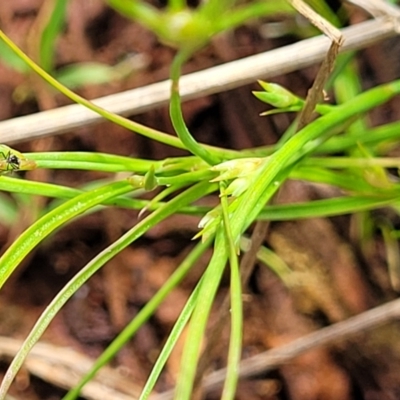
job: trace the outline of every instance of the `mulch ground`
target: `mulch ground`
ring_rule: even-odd
[[[390,285],[382,236],[378,231],[361,242],[358,235],[363,215],[276,223],[271,225],[265,241],[302,279],[286,286],[265,266],[257,265],[250,279],[244,301],[245,323],[243,356],[247,357],[291,341],[308,333],[395,298],[397,294]],[[198,220],[194,217],[174,216],[149,232],[101,270],[70,300],[45,333],[43,341],[72,348],[94,359],[154,294],[193,246],[191,239],[197,231]],[[294,400],[400,399],[400,361],[399,326],[393,325],[360,335],[335,347],[313,350],[276,370],[239,383],[237,400],[277,399]],[[137,213],[125,210],[106,209],[73,222],[47,239],[11,278],[0,295],[0,335],[23,339],[41,312],[65,283],[97,253],[136,223]],[[129,54],[142,54],[147,63],[141,70],[118,82],[81,88],[79,92],[86,97],[93,98],[166,79],[174,52],[158,43],[152,34],[126,20],[103,5],[100,0],[84,2],[70,0],[67,28],[57,44],[56,61],[58,67],[86,61],[97,61],[113,65]],[[266,108],[252,96],[251,91],[258,88],[254,85],[188,102],[184,106],[185,115],[192,132],[199,141],[238,149],[274,143],[290,122],[290,117],[284,114],[261,119],[258,114]],[[152,318],[117,356],[111,366],[122,368],[134,384],[143,384],[159,351],[211,255],[207,254],[178,288],[167,299]],[[80,129],[60,136],[23,143],[19,148],[25,151],[97,151],[159,159],[185,153],[148,141],[108,122],[97,126]],[[297,39],[292,36],[273,40],[262,37],[259,24],[249,24],[215,40],[188,63],[186,72],[202,69],[281,46]],[[36,81],[0,64],[0,119],[6,119],[66,104],[65,98],[44,93]],[[19,0],[11,2],[0,2],[0,27],[24,49],[33,52],[34,45],[26,38],[34,36],[41,0]],[[365,87],[396,79],[400,70],[394,41],[387,41],[361,52],[359,63]],[[22,372],[26,378],[18,381],[11,393],[16,399],[41,400],[59,399],[64,392],[51,384]],[[310,185],[303,182],[288,182],[279,195],[279,201],[292,202],[323,198],[339,194],[335,189]],[[46,200],[37,198],[24,208],[11,228],[0,224],[0,244],[3,252],[17,235],[27,227]],[[62,171],[32,171],[27,178],[75,186],[107,175],[66,170]],[[312,83],[317,67],[310,68],[275,79],[303,97]],[[167,109],[163,108],[138,116],[136,121],[172,133]],[[172,388],[179,366],[179,348],[172,356],[156,391],[160,392]],[[30,79],[37,90],[34,97],[17,104],[12,94]],[[373,114],[373,123],[385,123],[399,113],[398,101]],[[217,346],[209,356],[211,369],[224,367],[227,345]],[[219,307],[228,291],[229,279],[225,276],[210,321],[209,331],[219,318]],[[388,218],[395,227],[400,223],[399,216],[387,210],[373,212],[373,219]],[[3,374],[9,360],[2,358],[0,365]],[[207,399],[218,399],[220,392],[207,394]],[[229,337],[227,331],[222,334],[221,342]],[[356,12],[354,20],[364,17]]]

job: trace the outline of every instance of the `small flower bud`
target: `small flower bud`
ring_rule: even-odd
[[[144,188],[145,184],[145,177],[144,177],[140,175],[133,175],[128,178],[127,179],[130,184],[135,188],[139,189],[140,188]]]
[[[258,81],[264,90],[264,92],[258,91],[254,91],[253,94],[260,100],[274,107],[279,108],[292,108],[296,106],[300,109],[304,102],[302,99],[295,95],[291,92],[283,87],[277,84],[264,82],[265,81]]]
[[[265,160],[265,158],[241,158],[227,161],[216,165],[210,168],[213,171],[223,172],[219,176],[213,179],[212,182],[216,182],[224,180],[234,179],[240,177],[244,177],[249,175],[256,171]]]

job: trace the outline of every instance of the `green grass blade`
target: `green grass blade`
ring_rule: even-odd
[[[290,177],[294,179],[306,180],[312,182],[322,183],[338,187],[352,193],[358,193],[359,195],[363,194],[376,197],[381,196],[388,196],[393,192],[393,188],[380,188],[379,195],[377,196],[377,187],[370,184],[360,175],[348,170],[342,171],[336,171],[315,167],[299,166],[291,172]]]
[[[291,275],[292,277],[293,272],[287,264],[277,254],[267,247],[261,246],[257,253],[257,259],[266,265],[284,284],[288,285]]]
[[[183,309],[180,314],[180,315],[168,337],[159,356],[145,385],[139,398],[139,400],[147,400],[149,397],[165,365],[183,330],[187,324],[190,317],[198,300],[200,289],[203,283],[203,277],[192,292]]]
[[[28,73],[30,69],[27,64],[18,57],[4,42],[0,41],[0,58],[7,66],[12,68],[22,74],[26,74]]]
[[[176,389],[175,396],[175,400],[189,400],[191,396],[196,370],[202,342],[210,310],[228,258],[228,252],[226,246],[224,230],[220,227],[217,231],[216,239],[214,247],[214,253],[210,262],[203,276],[202,282],[193,314],[188,328],[187,339],[183,351]]]
[[[340,169],[349,168],[358,168],[363,169],[369,167],[377,166],[387,168],[400,168],[400,157],[373,157],[369,158],[363,157],[347,157],[344,156],[340,157],[311,157],[303,161],[303,165],[318,166],[328,168],[336,168]]]
[[[224,16],[215,22],[214,33],[221,32],[232,29],[239,26],[252,19],[264,17],[271,15],[273,16],[277,14],[293,14],[295,11],[286,1],[278,0],[268,2],[266,1],[250,2],[237,8],[232,8],[226,12]]]
[[[101,186],[116,181],[112,179],[95,181],[93,181],[80,189],[72,188],[60,185],[24,180],[16,178],[1,176],[0,181],[0,190],[13,193],[44,196],[57,199],[47,205],[47,207],[41,210],[43,215],[60,205],[60,200],[70,199]],[[106,200],[100,204],[104,206],[117,206],[130,209],[141,209],[146,207],[151,211],[160,207],[162,204],[151,206],[148,200],[133,199],[129,197],[124,196]],[[130,193],[135,194],[139,192],[130,186],[131,190]],[[189,210],[193,208],[190,206]]]
[[[111,181],[107,180],[96,181],[79,189],[59,185],[37,182],[2,176],[0,180],[0,190],[13,193],[18,193],[34,195],[39,195],[57,199],[49,204],[43,211],[43,214],[55,208],[54,202],[59,206],[60,200],[69,199],[101,185]],[[132,198],[125,196],[121,196],[116,198],[102,202],[101,206],[116,206],[129,209],[154,211],[163,206],[166,202],[159,201],[155,203],[151,200],[145,200]],[[210,211],[210,207],[198,206],[187,206],[181,208],[180,213],[194,215],[203,216],[206,212]],[[131,186],[132,192],[136,194],[141,191],[135,191]]]
[[[337,27],[341,27],[341,22],[338,16],[329,6],[326,1],[322,0],[307,0],[307,3],[321,16],[329,21],[329,22]]]
[[[318,149],[318,154],[329,153],[337,153],[355,147],[360,143],[364,145],[373,145],[377,146],[382,143],[393,141],[397,141],[400,137],[400,121],[396,121],[391,123],[390,123],[366,130],[362,130],[357,132],[354,132],[350,135],[343,135],[331,138]]]
[[[83,193],[66,202],[42,217],[22,233],[17,239],[7,250],[0,259],[0,289],[10,275],[31,250],[56,229],[87,210],[109,199],[128,192],[133,188],[125,181],[122,182],[115,182],[104,186],[87,193]]]
[[[369,129],[355,132],[350,135],[340,135],[331,137],[316,150],[315,153],[319,155],[342,152],[357,146],[361,143],[363,145],[373,145],[378,146],[387,142],[393,142],[397,143],[400,137],[400,121],[396,121]],[[262,156],[267,156],[272,154],[282,146],[273,145],[269,145],[242,151],[242,155],[247,157]]]
[[[178,195],[164,206],[145,218],[111,245],[102,251],[85,266],[56,296],[40,317],[24,342],[21,348],[16,355],[7,371],[0,388],[0,399],[3,400],[14,378],[21,366],[28,353],[41,336],[54,317],[61,308],[82,285],[99,269],[107,262],[116,255],[137,239],[152,227],[172,214],[176,213],[180,208],[215,190],[217,185],[203,182],[193,186],[182,193]],[[121,191],[127,187],[121,186],[121,182],[117,182],[113,188],[115,192]],[[110,187],[104,187],[103,190],[106,188],[110,191]]]
[[[186,125],[182,114],[180,94],[179,93],[179,80],[182,64],[192,55],[188,52],[183,50],[177,53],[171,66],[170,76],[172,81],[171,85],[170,106],[170,113],[171,121],[178,136],[188,151],[202,159],[211,165],[218,164],[223,158],[219,155],[215,155],[197,142],[191,134]]]
[[[96,361],[92,368],[84,377],[62,400],[72,400],[76,398],[85,384],[89,382],[101,368],[111,360],[116,354],[133,336],[137,331],[153,314],[157,308],[167,296],[181,281],[185,277],[187,273],[200,257],[210,247],[211,239],[203,243],[198,243],[161,288],[138,313],[135,317],[113,341],[104,351]]]
[[[360,79],[360,74],[358,70],[354,59],[347,63],[341,72],[335,80],[333,85],[335,94],[336,101],[340,104],[352,99],[361,93],[362,89]],[[346,132],[350,134],[350,135],[354,132],[365,131],[368,129],[368,125],[367,120],[364,115],[360,117],[346,129]]]
[[[48,152],[42,153],[39,152],[35,153],[27,153],[25,154],[29,159],[34,160],[39,168],[64,169],[71,169],[94,170],[108,172],[125,172],[145,173],[153,166],[157,169],[161,167],[163,161],[157,161],[127,157],[104,153],[86,152]]]
[[[47,17],[49,17],[48,22],[44,28],[40,39],[39,50],[39,63],[44,70],[48,72],[54,70],[54,56],[56,52],[55,46],[55,42],[64,25],[66,16],[67,7],[69,0],[57,0],[50,3],[48,2],[46,6]]]
[[[234,213],[231,220],[235,222],[232,227],[236,242],[240,236],[249,225],[254,220],[275,191],[271,186],[277,186],[285,174],[284,170],[288,165],[291,169],[294,164],[306,155],[316,150],[323,142],[327,140],[333,129],[348,120],[388,101],[395,96],[400,93],[400,80],[399,80],[366,91],[348,102],[338,106],[331,112],[317,119],[302,129],[271,156],[259,173],[254,176],[250,192],[246,192],[230,204],[230,208]]]
[[[82,193],[81,190],[60,185],[39,182],[31,181],[5,176],[1,176],[0,181],[0,190],[2,191],[26,194],[39,195],[48,197],[61,198],[71,198],[78,195]]]
[[[145,126],[121,116],[110,112],[97,105],[92,102],[87,100],[70,90],[59,82],[45,71],[24,53],[0,30],[0,39],[7,45],[34,71],[39,75],[54,88],[62,93],[73,101],[95,112],[108,120],[151,139],[167,145],[183,149],[185,148],[178,138]]]
[[[384,198],[364,197],[366,196],[342,197],[318,200],[302,203],[269,206],[262,210],[258,216],[258,220],[281,221],[286,221],[295,219],[299,219],[321,217],[329,217],[354,213],[354,212],[375,209],[397,204],[400,204],[400,193],[396,196]]]
[[[228,356],[226,379],[224,385],[221,400],[233,400],[235,396],[239,375],[239,366],[241,357],[242,343],[243,321],[242,298],[241,280],[239,270],[238,252],[232,236],[228,210],[228,202],[226,196],[222,196],[221,201],[225,234],[226,240],[226,245],[229,249],[229,257],[231,278],[230,283],[231,315],[231,331]]]
[[[106,0],[106,3],[112,7],[126,17],[138,21],[142,25],[154,32],[158,32],[160,21],[160,12],[156,8],[149,4],[143,1],[131,1],[127,2],[126,0]]]
[[[9,227],[15,223],[18,217],[18,206],[14,200],[9,196],[5,195],[4,193],[0,193],[0,216],[1,224],[4,226]]]

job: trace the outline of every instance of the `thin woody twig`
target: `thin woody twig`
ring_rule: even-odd
[[[250,377],[270,370],[291,360],[291,359],[319,346],[331,344],[339,342],[359,333],[375,328],[391,320],[400,318],[400,299],[398,299],[367,311],[343,321],[317,331],[296,340],[284,346],[279,347],[260,354],[245,360],[241,363],[240,370],[240,374],[241,378]],[[209,390],[217,384],[222,383],[225,376],[225,370],[220,370],[215,373],[208,376],[205,381],[205,385]]]
[[[351,3],[363,9],[373,16],[376,17],[380,17],[384,16],[390,18],[400,18],[400,11],[399,7],[389,3],[388,1],[382,0],[347,0],[347,2]],[[399,27],[399,22],[397,22],[397,30]]]
[[[287,0],[297,11],[305,17],[315,26],[329,38],[334,42],[338,44],[342,43],[343,37],[341,31],[334,26],[328,21],[319,14],[312,9],[308,4],[301,0]]]
[[[297,128],[298,131],[311,121],[316,104],[322,100],[324,87],[333,69],[336,58],[343,43],[344,39],[342,32],[316,12],[309,6],[301,0],[287,0],[296,10],[304,16],[327,36],[331,39],[332,42],[327,54],[322,63],[312,87],[308,93],[305,105],[299,117]]]
[[[335,61],[340,49],[341,45],[341,41],[337,42],[333,41],[329,50],[319,70],[315,80],[311,88],[308,93],[304,107],[300,114],[297,126],[297,130],[301,129],[311,121],[317,103],[323,101],[323,93],[325,85],[334,67]]]
[[[90,370],[93,365],[93,361],[91,358],[71,349],[42,342],[38,342],[33,348],[25,361],[24,366],[31,374],[36,376],[59,387],[69,390],[77,384],[82,376]],[[133,382],[131,377],[124,376],[119,371],[106,365],[82,390],[82,395],[85,399],[92,400],[98,399],[107,400],[134,400],[139,398],[141,389],[140,385]],[[22,340],[0,336],[0,358],[14,357],[19,350],[22,344]]]

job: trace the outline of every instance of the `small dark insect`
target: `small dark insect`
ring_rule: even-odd
[[[20,161],[18,157],[14,154],[10,153],[12,152],[10,150],[7,154],[3,152],[0,152],[0,154],[6,162],[7,163],[7,167],[6,171],[14,171],[19,169],[20,165]]]

